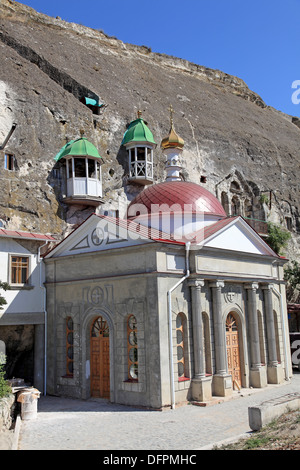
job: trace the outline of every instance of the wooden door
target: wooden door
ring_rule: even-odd
[[[241,371],[240,360],[239,343],[238,328],[236,320],[232,314],[228,314],[226,321],[226,345],[227,351],[228,371],[232,378],[233,385],[233,389],[241,389]]]
[[[91,396],[95,397],[106,398],[110,398],[110,370],[109,347],[109,328],[106,321],[100,316],[92,324],[90,341],[91,349]]]

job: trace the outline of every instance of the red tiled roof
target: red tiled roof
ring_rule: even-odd
[[[135,234],[147,239],[159,242],[170,243],[182,245],[186,244],[184,240],[180,241],[175,240],[171,235],[153,228],[144,226],[131,220],[112,217],[93,213],[84,221],[70,233],[67,237],[62,240],[55,246],[43,256],[48,256],[51,252],[55,250],[68,238],[83,225],[91,218],[96,216],[100,219],[105,220],[123,228]]]
[[[179,205],[183,211],[187,205],[192,205],[192,212],[211,214],[226,217],[226,214],[221,204],[215,196],[206,189],[199,185],[191,182],[175,181],[170,182],[164,182],[156,184],[145,189],[131,202],[127,212],[134,211],[134,204],[142,204],[146,209],[148,213],[153,213],[153,205],[159,205],[166,204],[170,207],[174,205]],[[136,216],[135,212],[131,217]]]
[[[42,240],[57,241],[51,236],[37,233],[18,231],[9,230],[1,228],[0,229],[0,237],[25,239],[38,240]]]
[[[159,241],[173,243],[185,244],[185,241],[179,241],[175,240],[173,236],[169,234],[154,228],[150,227],[144,226],[129,219],[124,219],[111,217],[102,215],[93,214],[102,219],[113,223],[133,233],[141,236],[141,237],[156,241]]]

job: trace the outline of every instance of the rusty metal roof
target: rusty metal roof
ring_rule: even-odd
[[[37,240],[44,241],[42,240],[48,241],[46,240],[52,241],[56,241],[56,239],[49,235],[42,234],[38,233],[27,232],[19,231],[8,230],[6,229],[0,228],[0,237],[7,238],[16,238],[20,239]]]

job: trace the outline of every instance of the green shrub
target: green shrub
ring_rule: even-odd
[[[0,289],[6,290],[5,291],[10,289],[10,287],[8,283],[0,281]],[[3,308],[2,306],[7,304],[6,300],[5,299],[1,294],[0,292],[0,310],[4,309]]]
[[[288,240],[291,238],[291,234],[287,230],[283,229],[279,226],[269,222],[268,225],[268,236],[266,240],[266,241],[273,250],[278,254],[282,254],[281,249],[286,248]]]
[[[292,288],[293,289],[299,289],[300,287],[300,267],[299,263],[295,260],[292,260],[290,264],[285,268],[285,273],[284,277],[285,279]]]
[[[3,398],[9,396],[12,391],[10,386],[5,378],[4,363],[5,365],[5,357],[1,352],[0,355],[0,398]]]

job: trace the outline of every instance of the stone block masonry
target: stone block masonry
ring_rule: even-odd
[[[253,431],[257,431],[268,424],[273,420],[279,418],[283,414],[290,411],[296,410],[300,408],[300,393],[291,393],[281,397],[266,401],[259,405],[248,408],[249,422],[250,427]]]

